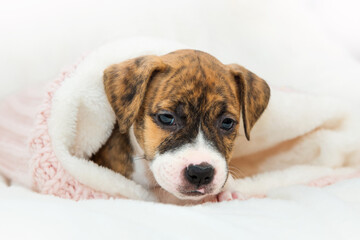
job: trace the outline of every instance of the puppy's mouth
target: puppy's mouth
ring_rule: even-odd
[[[188,196],[205,196],[206,194],[206,193],[194,190],[195,191],[183,192],[181,193]]]
[[[202,187],[195,189],[186,189],[186,187],[182,187],[179,191],[182,195],[189,197],[202,197],[204,196],[213,194],[213,189],[210,187]]]

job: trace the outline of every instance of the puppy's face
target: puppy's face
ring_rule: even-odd
[[[138,142],[144,151],[146,159],[150,161],[150,168],[156,180],[160,186],[177,197],[183,199],[199,199],[207,195],[217,194],[225,184],[228,174],[228,166],[234,141],[238,133],[241,111],[242,113],[246,136],[249,138],[250,129],[263,112],[269,99],[269,88],[264,81],[242,67],[237,65],[224,65],[216,59],[208,54],[193,50],[181,50],[160,57],[154,56],[145,56],[112,66],[105,71],[104,80],[106,92],[116,114],[122,132],[127,132],[132,124]]]

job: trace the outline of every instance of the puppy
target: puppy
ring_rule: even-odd
[[[229,176],[229,167],[234,140],[239,134],[240,115],[241,115],[246,138],[250,141],[250,131],[267,106],[270,96],[270,89],[266,82],[243,67],[235,64],[225,65],[209,54],[195,50],[180,50],[161,56],[144,56],[109,66],[104,72],[104,82],[105,92],[117,118],[117,122],[109,139],[104,145],[92,158],[95,163],[113,170],[153,190],[158,194],[160,201],[167,202],[197,202],[205,199],[226,200],[239,197],[235,192],[223,191],[225,183],[231,180]]]

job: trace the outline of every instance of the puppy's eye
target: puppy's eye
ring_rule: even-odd
[[[221,123],[220,128],[227,131],[231,130],[233,128],[234,124],[235,123],[233,119],[229,118],[224,118],[226,119],[223,119]]]
[[[158,117],[159,122],[165,125],[170,126],[175,125],[175,120],[174,116],[168,113],[164,114],[159,114]]]

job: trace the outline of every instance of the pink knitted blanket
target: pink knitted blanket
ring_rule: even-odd
[[[48,119],[50,114],[52,99],[55,92],[60,86],[65,77],[76,68],[63,72],[60,77],[46,88],[32,88],[10,97],[1,103],[0,110],[0,170],[2,174],[12,181],[33,189],[38,192],[76,200],[82,199],[105,198],[110,198],[109,194],[103,193],[95,190],[79,182],[64,169],[56,157],[52,147],[48,129]]]

